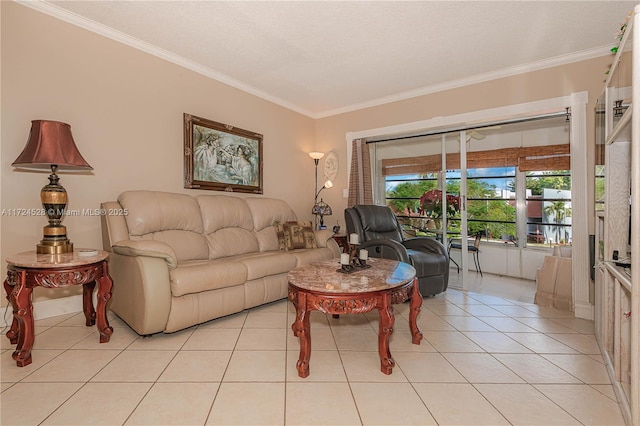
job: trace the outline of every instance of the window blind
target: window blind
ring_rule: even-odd
[[[480,168],[517,166],[522,171],[570,170],[570,144],[565,144],[533,147],[511,148],[505,148],[493,150],[467,152],[467,168]],[[402,158],[382,159],[382,176],[414,174],[420,174],[435,173],[441,170],[441,154],[434,155]],[[446,156],[446,170],[460,169],[460,157],[458,153],[451,153]]]

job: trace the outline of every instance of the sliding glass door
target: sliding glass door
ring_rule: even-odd
[[[451,254],[452,258],[449,281],[451,287],[465,289],[464,283],[467,275],[467,227],[465,206],[466,168],[464,160],[466,133],[464,131],[423,137],[416,137],[399,143],[395,140],[374,143],[374,157],[378,166],[375,171],[378,177],[375,181],[377,197],[390,206],[397,216],[403,228],[405,238],[420,237],[426,236],[439,240],[448,251],[452,242],[456,246]]]
[[[390,205],[405,229],[405,237],[428,236],[438,239],[448,248],[453,239],[451,253],[450,286],[467,290],[484,277],[481,271],[500,275],[532,278],[544,255],[555,245],[572,244],[571,178],[569,122],[565,116],[556,114],[552,117],[446,132],[430,131],[382,141],[370,140],[375,164],[375,203]]]

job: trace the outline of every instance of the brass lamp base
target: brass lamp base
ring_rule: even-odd
[[[39,254],[60,254],[73,252],[73,243],[70,242],[66,235],[66,227],[63,225],[49,225],[43,227],[43,238],[40,243],[36,247],[36,252]]]
[[[43,239],[36,247],[36,253],[41,254],[60,254],[69,253],[73,252],[73,244],[68,240],[64,241],[60,241],[50,242]]]
[[[59,179],[56,173],[58,166],[53,164],[51,167],[52,172],[49,178],[49,184],[42,188],[40,195],[43,207],[49,220],[49,224],[43,228],[43,238],[40,243],[36,247],[36,252],[40,254],[60,254],[73,252],[73,245],[67,238],[66,228],[61,222],[65,212],[66,206],[68,200],[66,190],[58,183]]]

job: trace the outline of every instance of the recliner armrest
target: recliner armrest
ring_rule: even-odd
[[[431,238],[423,237],[417,237],[404,240],[402,244],[408,249],[411,249],[421,251],[428,251],[440,254],[447,256],[447,251],[443,244],[436,240]]]
[[[375,239],[367,241],[359,245],[359,249],[367,249],[369,252],[369,256],[374,257],[380,257],[389,258],[389,254],[394,254],[398,260],[406,263],[411,264],[411,261],[406,250],[405,246],[395,241],[381,238],[382,239]],[[384,256],[381,254],[387,254]],[[370,249],[373,248],[373,251]]]
[[[118,254],[128,256],[141,256],[161,258],[165,260],[169,269],[175,269],[177,266],[177,258],[173,249],[167,244],[161,241],[145,240],[125,240],[115,243],[112,247],[112,251]]]

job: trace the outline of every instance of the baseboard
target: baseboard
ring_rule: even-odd
[[[34,319],[36,320],[72,313],[82,312],[83,302],[82,295],[69,296],[69,297],[33,302],[33,309]],[[6,327],[10,325],[12,320],[12,308],[9,306],[4,308],[2,318],[0,318],[0,327]]]
[[[588,304],[580,304],[576,303],[574,306],[574,315],[576,318],[580,318],[593,321],[595,317],[594,305]]]
[[[615,394],[623,416],[625,421],[625,424],[630,425],[632,424],[631,409],[629,402],[620,383],[616,379],[616,375],[613,364],[608,352],[601,346],[599,340],[598,342],[605,365],[608,374]]]

